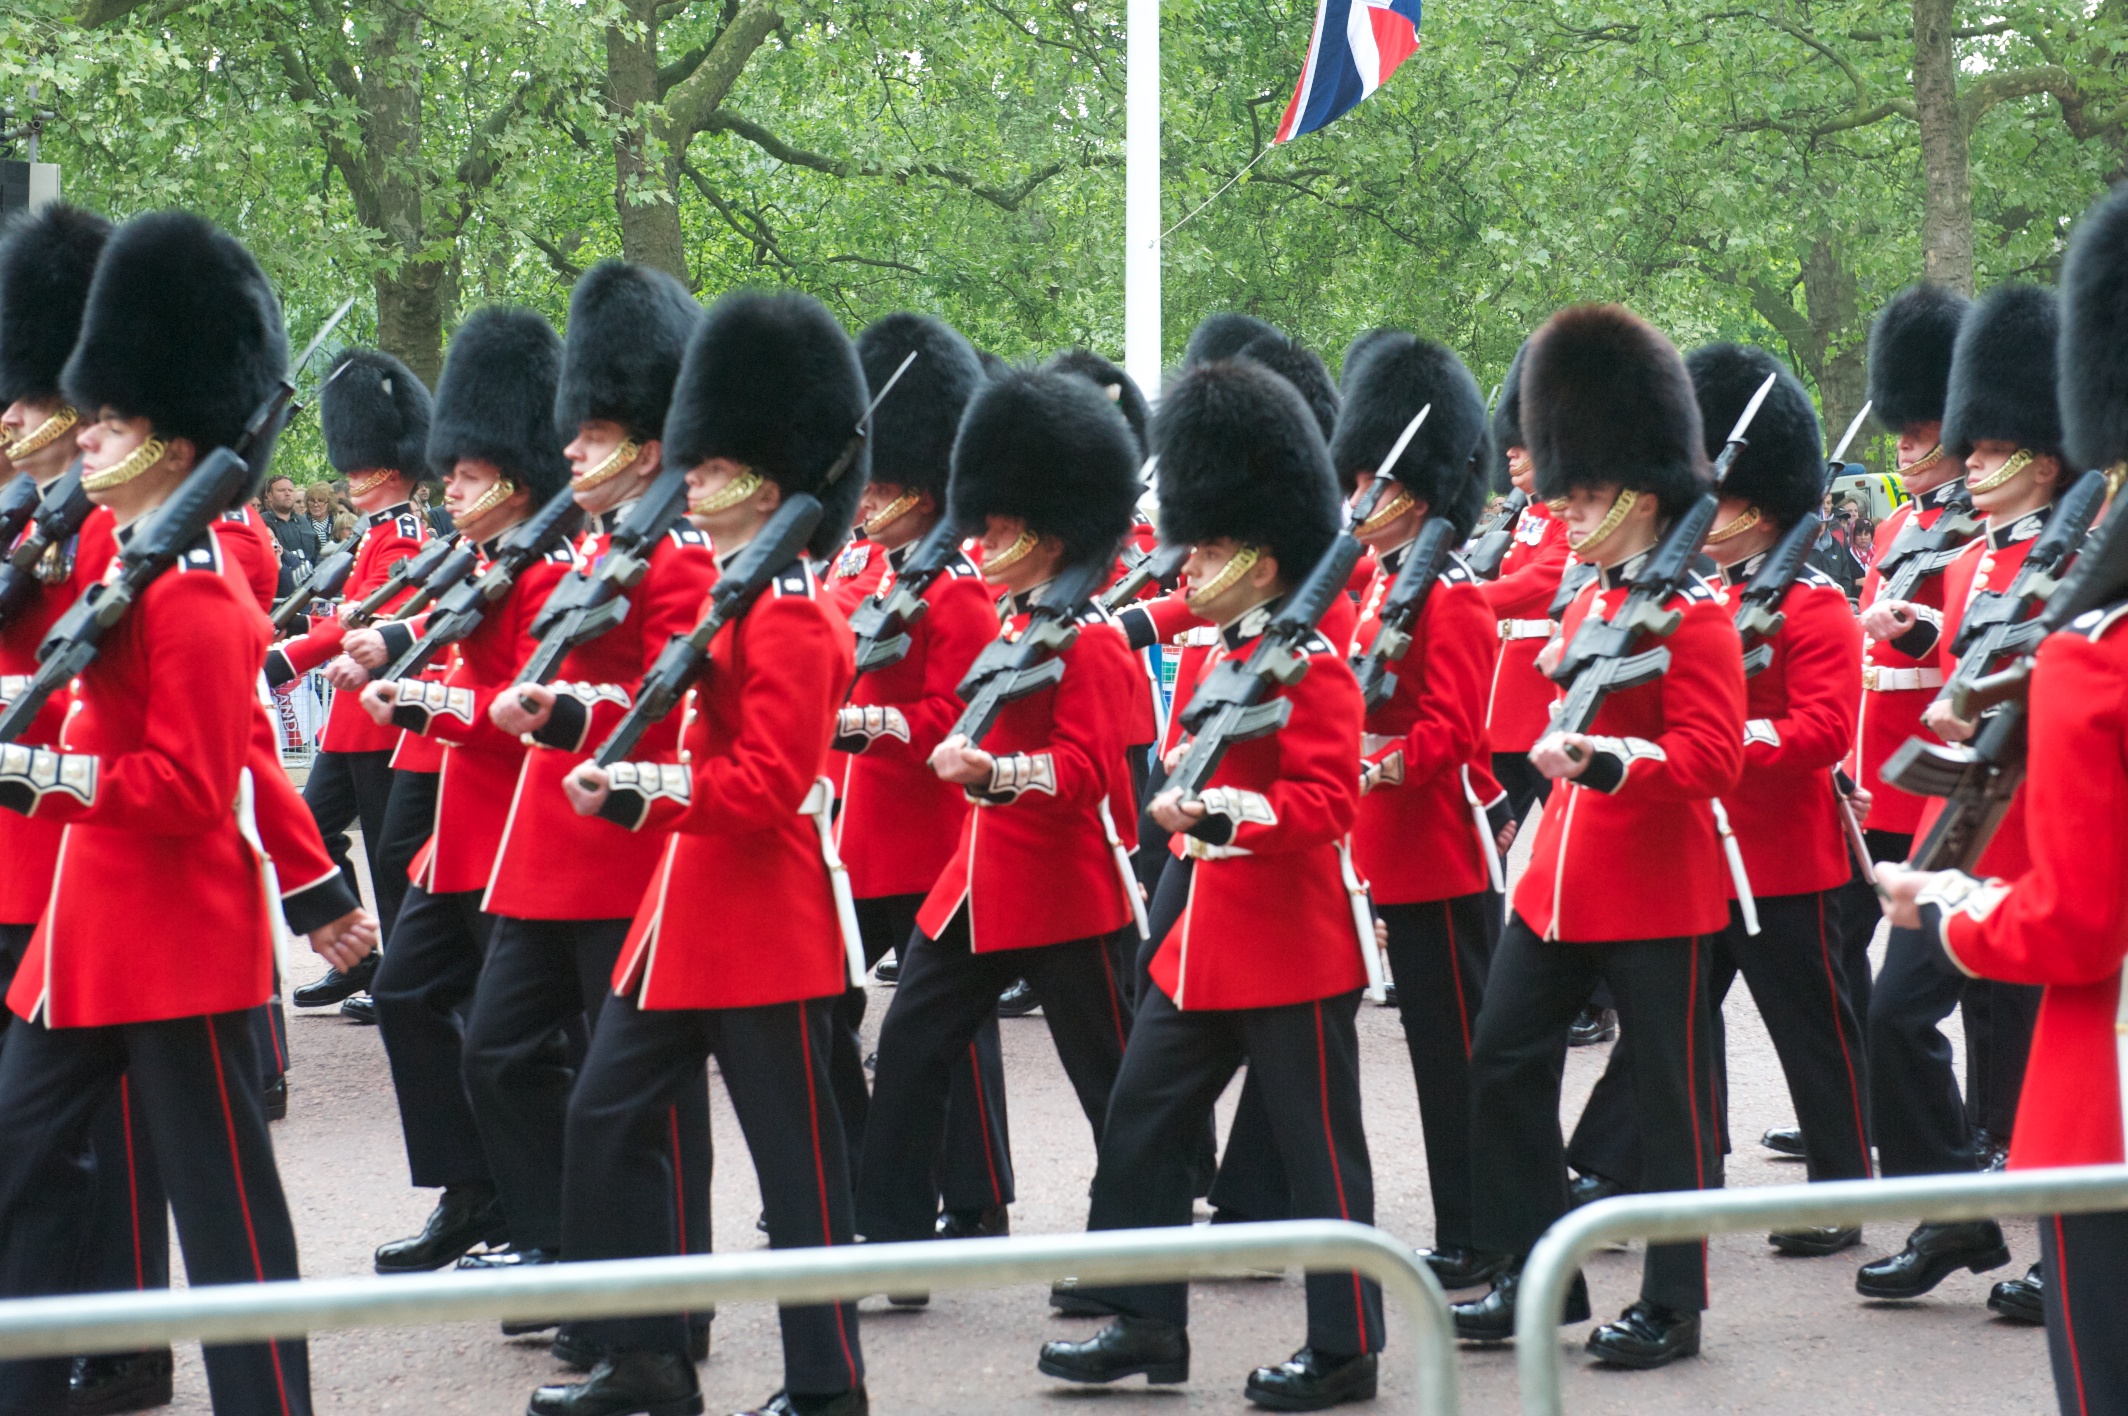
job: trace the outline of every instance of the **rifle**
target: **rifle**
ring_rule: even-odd
[[[462,580],[440,597],[421,634],[396,661],[372,677],[377,681],[392,682],[417,674],[444,648],[467,637],[482,623],[487,606],[505,597],[525,570],[540,561],[578,529],[584,517],[570,488],[564,485],[533,516],[506,532],[488,568],[476,579]]]
[[[1555,715],[1552,728],[1563,733],[1585,733],[1610,694],[1650,683],[1665,674],[1672,656],[1664,645],[1631,652],[1642,636],[1664,639],[1677,629],[1683,613],[1664,607],[1687,583],[1718,506],[1718,488],[1747,442],[1747,430],[1776,381],[1770,374],[1741,413],[1713,467],[1715,489],[1703,493],[1671,526],[1652,552],[1618,611],[1609,620],[1593,613],[1583,620],[1550,677],[1569,688]]]
[[[1126,572],[1100,598],[1104,609],[1114,613],[1126,607],[1150,585],[1157,585],[1164,591],[1172,591],[1192,549],[1187,545],[1164,545],[1148,553],[1125,548]]]
[[[1430,517],[1411,546],[1379,611],[1379,628],[1371,646],[1354,665],[1367,710],[1371,713],[1388,701],[1395,692],[1398,677],[1391,666],[1400,663],[1412,645],[1412,633],[1436,583],[1451,559],[1453,527],[1446,519]]]
[[[1779,608],[1802,571],[1824,522],[1822,512],[1814,508],[1803,516],[1778,541],[1742,592],[1735,622],[1744,646],[1743,662],[1747,679],[1761,672],[1772,663],[1771,638],[1781,630],[1786,618]],[[1847,449],[1873,407],[1873,401],[1865,401],[1828,459],[1820,500],[1829,491]]]
[[[1056,684],[1065,673],[1061,656],[1078,638],[1077,619],[1088,607],[1107,568],[1105,561],[1090,561],[1062,572],[1044,588],[1031,612],[1028,625],[1017,639],[1000,638],[985,646],[956,690],[967,706],[947,735],[960,734],[972,746],[980,746],[1005,704]]]
[[[1497,578],[1505,555],[1511,546],[1515,524],[1530,501],[1528,494],[1516,488],[1503,502],[1494,515],[1478,527],[1464,549],[1464,559],[1468,568],[1479,578],[1489,580]]]
[[[899,663],[911,646],[908,629],[920,621],[930,608],[923,596],[949,570],[960,553],[960,537],[949,519],[942,518],[909,554],[888,592],[869,595],[850,616],[850,625],[856,637],[855,668],[856,677]]]
[[[21,472],[0,493],[0,548],[11,547],[29,523],[42,497],[42,490],[33,478]]]
[[[1880,578],[1879,600],[1911,600],[1923,580],[1942,571],[1956,558],[1966,543],[1979,534],[1983,522],[1972,506],[1970,493],[1961,482],[1946,498],[1941,515],[1932,527],[1922,529],[1917,520],[1910,520],[1876,563]]]
[[[42,589],[38,566],[48,552],[74,538],[95,508],[81,485],[81,469],[79,459],[43,492],[29,520],[27,530],[0,564],[0,626],[15,618]]]
[[[355,548],[363,533],[359,530],[341,542],[326,548],[318,563],[304,582],[274,608],[269,617],[277,636],[285,632],[294,621],[315,599],[332,599],[343,588],[355,562]]]
[[[519,684],[549,683],[567,654],[624,621],[629,607],[625,593],[643,580],[656,547],[685,513],[688,493],[683,468],[664,469],[644,493],[623,512],[600,561],[590,573],[575,569],[556,586],[530,627],[539,642],[515,680]]]
[[[16,741],[52,695],[86,670],[99,656],[101,639],[139,600],[153,583],[199,541],[252,479],[248,454],[278,431],[295,389],[295,378],[355,303],[351,297],[330,317],[257,408],[232,446],[218,447],[203,457],[169,498],[141,521],[102,582],[89,586],[55,623],[38,648],[39,667],[22,692],[0,716],[0,743]],[[75,493],[80,491],[78,466],[70,475]]]
[[[372,623],[390,601],[409,587],[425,582],[446,558],[460,539],[460,533],[455,532],[433,539],[412,557],[402,558],[392,565],[386,580],[346,613],[344,622],[348,628],[362,628]]]

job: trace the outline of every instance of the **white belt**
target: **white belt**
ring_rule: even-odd
[[[1866,664],[1863,669],[1863,686],[1866,692],[1889,692],[1941,687],[1945,680],[1941,669],[1928,667],[1914,668],[1882,667]]]
[[[1370,1002],[1381,1003],[1386,999],[1386,982],[1375,934],[1373,913],[1367,886],[1360,881],[1352,857],[1349,838],[1338,842],[1341,877],[1352,913],[1366,978],[1365,995]]]
[[[1150,939],[1149,925],[1140,885],[1130,863],[1129,852],[1119,837],[1108,798],[1103,797],[1097,808],[1124,893],[1132,908],[1134,922],[1139,939],[1143,941]],[[1197,839],[1185,837],[1186,844]]]
[[[1504,893],[1505,888],[1503,867],[1485,804],[1480,801],[1472,785],[1468,765],[1460,769],[1462,790],[1472,815],[1481,850],[1486,862],[1490,887],[1495,892]]]
[[[1510,641],[1549,637],[1552,632],[1552,622],[1548,619],[1504,619],[1499,622],[1499,637],[1504,641]]]
[[[839,925],[845,948],[850,987],[862,987],[866,969],[863,947],[854,908],[853,891],[847,870],[835,844],[832,811],[835,795],[832,780],[819,776],[799,806],[798,814],[812,818],[819,833],[823,860],[829,872]]]
[[[1725,807],[1718,798],[1710,798],[1712,813],[1737,897],[1740,915],[1748,936],[1756,936],[1761,932],[1754,898],[1737,839],[1733,833]]]

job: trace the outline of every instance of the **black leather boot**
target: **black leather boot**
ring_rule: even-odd
[[[1620,1318],[1595,1329],[1587,1339],[1586,1350],[1604,1363],[1638,1369],[1652,1369],[1700,1352],[1701,1321],[1699,1312],[1675,1310],[1643,1299],[1627,1309]]]
[[[2037,1326],[2044,1325],[2044,1281],[2042,1264],[2035,1262],[2024,1276],[2001,1281],[1993,1285],[1986,1305],[1989,1310],[2012,1321]]]
[[[361,993],[347,999],[341,1003],[339,1010],[341,1016],[358,1025],[377,1026],[377,1015],[373,998],[368,993]]]
[[[140,1352],[75,1358],[70,1376],[67,1416],[113,1416],[117,1413],[141,1411],[168,1405],[173,1401],[173,1356],[169,1347]]]
[[[558,1262],[558,1255],[551,1251],[537,1248],[519,1249],[512,1245],[475,1252],[469,1252],[458,1259],[455,1266],[459,1270],[476,1271],[512,1270]],[[555,1325],[550,1323],[541,1324],[541,1328]],[[541,1330],[535,1327],[527,1331]]]
[[[861,1386],[847,1391],[826,1396],[790,1393],[786,1390],[777,1392],[761,1407],[737,1416],[868,1416],[869,1407],[866,1389]]]
[[[1187,1381],[1189,1368],[1189,1345],[1186,1327],[1158,1319],[1120,1316],[1084,1342],[1052,1341],[1042,1345],[1037,1368],[1047,1375],[1081,1383],[1109,1383],[1141,1372],[1150,1384],[1173,1384]]]
[[[1245,1397],[1256,1405],[1276,1411],[1318,1411],[1343,1403],[1372,1400],[1376,1396],[1378,1359],[1374,1353],[1343,1356],[1319,1353],[1305,1346],[1280,1365],[1255,1368],[1245,1384]]]
[[[493,1185],[477,1183],[446,1187],[419,1234],[380,1245],[375,1252],[374,1267],[382,1274],[428,1271],[446,1267],[480,1244],[498,1242],[506,1236],[506,1224]]]
[[[1950,1223],[1926,1223],[1913,1230],[1902,1252],[1863,1265],[1856,1275],[1856,1291],[1864,1297],[1891,1300],[1915,1299],[1925,1295],[1956,1269],[1966,1268],[1978,1274],[2007,1264],[2011,1258],[1999,1226],[1993,1219]]]
[[[1521,1274],[1520,1261],[1511,1260],[1495,1278],[1492,1290],[1478,1300],[1450,1305],[1457,1338],[1465,1341],[1486,1342],[1504,1342],[1513,1338]],[[1569,1289],[1561,1318],[1561,1325],[1588,1320],[1591,1314],[1585,1277],[1577,1273]]]
[[[1432,1271],[1435,1277],[1444,1289],[1452,1290],[1475,1287],[1492,1279],[1508,1262],[1507,1256],[1486,1253],[1473,1249],[1449,1246],[1419,1251],[1419,1257]]]
[[[704,1409],[694,1365],[680,1352],[618,1351],[599,1361],[584,1382],[542,1386],[533,1393],[526,1416],[700,1416]]]
[[[1575,1047],[1588,1046],[1614,1041],[1618,1035],[1618,1018],[1615,1009],[1591,1005],[1584,1008],[1570,1024],[1569,1045]]]
[[[1087,1294],[1077,1278],[1067,1278],[1053,1282],[1050,1294],[1051,1306],[1062,1315],[1076,1317],[1105,1317],[1116,1315],[1113,1306],[1101,1299]]]
[[[1779,1252],[1785,1255],[1800,1257],[1826,1256],[1856,1246],[1861,1242],[1862,1232],[1860,1226],[1813,1226],[1799,1229],[1773,1232],[1768,1235],[1768,1242]]]
[[[1624,1186],[1619,1182],[1600,1175],[1587,1174],[1574,1176],[1569,1183],[1569,1208],[1576,1208],[1624,1193]]]
[[[1040,1006],[1040,1000],[1031,987],[1023,980],[1017,980],[1001,994],[997,1007],[998,1016],[1002,1018],[1014,1018],[1028,1015]]]
[[[1010,1233],[1009,1210],[1004,1206],[995,1206],[971,1211],[947,1210],[936,1221],[935,1232],[938,1238],[951,1239],[1006,1236]]]
[[[288,1100],[287,1078],[284,1074],[266,1083],[262,1091],[262,1102],[266,1117],[269,1122],[284,1120],[287,1114]]]
[[[381,952],[374,949],[346,973],[332,967],[323,978],[297,988],[292,993],[292,1003],[298,1008],[318,1008],[340,1003],[354,995],[368,990],[381,962]]]
[[[1806,1154],[1800,1127],[1771,1127],[1763,1133],[1760,1144],[1766,1149],[1778,1155],[1795,1158],[1803,1158]]]

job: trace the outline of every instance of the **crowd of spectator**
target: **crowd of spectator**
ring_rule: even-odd
[[[274,475],[252,505],[278,546],[280,562],[278,594],[285,596],[301,583],[329,549],[350,538],[361,524],[361,517],[348,498],[345,479],[322,481],[299,487],[291,476]],[[447,534],[453,527],[447,512],[433,502],[431,484],[418,485],[414,495],[415,506],[437,534]]]

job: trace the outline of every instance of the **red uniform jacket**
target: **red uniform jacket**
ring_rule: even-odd
[[[1488,673],[1496,644],[1494,618],[1477,583],[1460,562],[1451,561],[1432,590],[1414,630],[1413,643],[1395,670],[1396,686],[1390,700],[1367,716],[1363,741],[1362,792],[1351,848],[1379,904],[1421,903],[1458,897],[1488,889],[1489,874],[1483,841],[1465,788],[1464,767],[1490,758],[1483,721]],[[1379,629],[1379,610],[1409,547],[1384,555],[1349,642],[1354,658],[1368,651]]]
[[[1363,707],[1355,677],[1332,642],[1319,634],[1308,647],[1310,669],[1297,683],[1277,693],[1294,704],[1288,723],[1274,734],[1233,744],[1202,793],[1217,845],[1197,833],[1183,838],[1196,861],[1186,906],[1151,962],[1151,977],[1179,1008],[1190,1010],[1274,1007],[1331,997],[1364,987],[1365,968],[1340,859],[1341,843],[1354,822],[1359,799],[1355,771]],[[1212,659],[1246,657],[1272,610],[1260,606],[1226,629]]]
[[[342,598],[357,603],[388,580],[394,563],[417,554],[429,538],[426,523],[408,502],[369,515]],[[320,745],[323,750],[337,752],[390,751],[398,742],[400,730],[374,723],[360,707],[358,693],[335,693]],[[267,670],[270,682],[281,683],[316,669],[339,653],[346,629],[337,617],[316,619],[305,634],[283,641],[270,651]],[[411,587],[385,607],[392,608],[414,594]]]
[[[653,551],[645,576],[627,595],[630,610],[618,625],[569,653],[553,683],[557,703],[548,723],[529,736],[482,909],[509,917],[535,919],[614,919],[632,915],[654,871],[663,842],[597,817],[578,816],[562,788],[563,779],[595,751],[630,707],[642,677],[672,637],[692,630],[717,572],[706,537],[683,519]],[[646,731],[632,756],[641,762],[676,762],[681,718],[674,714]],[[606,552],[611,534],[603,519],[578,542],[578,554],[588,569]]]
[[[828,571],[822,588],[829,602],[841,608],[845,615],[855,611],[866,597],[880,589],[888,573],[889,554],[876,543],[859,534],[838,553]]]
[[[1606,698],[1590,731],[1600,747],[1581,779],[1559,781],[1544,811],[1530,862],[1515,891],[1514,912],[1542,937],[1582,943],[1713,934],[1727,925],[1728,876],[1709,801],[1732,791],[1742,770],[1745,697],[1740,642],[1729,613],[1712,589],[1694,582],[1670,604],[1684,613],[1678,629],[1664,642],[1673,657],[1663,678]],[[1624,600],[1637,561],[1602,573],[1576,596],[1561,625],[1569,642],[1582,620],[1597,607],[1609,614]]]
[[[2118,604],[2083,616],[2042,644],[2030,688],[2028,867],[2013,877],[1978,884],[1961,875],[1923,895],[1924,918],[1962,969],[1975,975],[2045,988],[2029,1056],[2009,1164],[2017,1169],[2123,1162],[2124,1098],[2128,1098],[2128,989],[2122,968],[2128,945],[2128,820],[2128,608]]]
[[[1498,650],[1494,660],[1484,725],[1493,752],[1526,752],[1548,731],[1550,710],[1558,689],[1535,665],[1552,629],[1547,615],[1569,561],[1566,529],[1545,503],[1533,501],[1520,513],[1498,577],[1481,588],[1497,624]]]
[[[616,993],[636,995],[640,1007],[658,1009],[751,1007],[841,994],[848,986],[846,956],[817,816],[828,808],[824,774],[838,706],[853,671],[853,641],[844,614],[826,598],[801,560],[780,574],[743,619],[719,632],[693,694],[682,738],[681,765],[664,769],[639,829],[671,833],[612,976]]]
[[[1888,642],[1865,640],[1855,778],[1875,796],[1865,825],[1874,830],[1913,834],[1920,820],[1925,800],[1885,783],[1880,774],[1885,761],[1911,736],[1941,742],[1921,724],[1921,718],[1942,683],[1935,652],[1945,599],[1942,573],[1923,579],[1911,598],[1922,621],[1903,649]],[[1944,500],[1962,484],[1955,480],[1897,508],[1877,526],[1873,539],[1873,564],[1867,573],[1859,604],[1867,610],[1882,590],[1882,576],[1877,565],[1910,520],[1927,529],[1942,517]]]
[[[1058,684],[1005,705],[981,747],[998,760],[989,788],[968,793],[976,808],[967,812],[955,849],[918,914],[918,926],[935,939],[965,901],[974,953],[1033,947],[1105,935],[1134,919],[1133,895],[1126,893],[1127,864],[1116,853],[1127,850],[1136,815],[1124,757],[1135,699],[1132,681],[1144,678],[1115,620],[1096,608],[1081,616],[1079,637],[1061,656],[1066,668]],[[1027,596],[1009,604],[1008,638],[1027,624]]]
[[[910,647],[902,661],[859,678],[846,708],[838,741],[856,746],[842,757],[841,808],[836,827],[838,848],[849,870],[856,899],[927,893],[951,856],[969,808],[963,789],[941,780],[928,765],[929,756],[948,733],[964,706],[954,691],[977,655],[997,634],[993,595],[965,556],[927,590],[927,613],[909,629]],[[879,594],[890,590],[895,569],[890,567],[877,585]]]
[[[1129,630],[1128,616],[1143,615],[1155,642],[1179,647],[1179,659],[1174,682],[1171,709],[1158,747],[1163,758],[1185,737],[1180,715],[1206,668],[1207,660],[1220,641],[1219,630],[1188,607],[1186,591],[1179,589],[1164,597],[1129,607],[1117,617]],[[1357,606],[1351,594],[1335,596],[1318,629],[1331,644],[1348,644],[1357,625]]]
[[[1734,790],[1721,794],[1755,895],[1771,897],[1832,889],[1846,882],[1853,872],[1831,773],[1851,752],[1860,689],[1861,631],[1838,584],[1816,569],[1806,569],[1782,602],[1785,625],[1768,643],[1773,655],[1768,667],[1746,681],[1745,770]],[[1764,558],[1756,557],[1723,572],[1723,601],[1733,618],[1745,584]]]
[[[279,576],[279,545],[256,510],[247,505],[224,513],[214,527],[222,543],[222,550],[228,569],[240,583],[248,587],[259,609],[270,613],[276,598]]]

